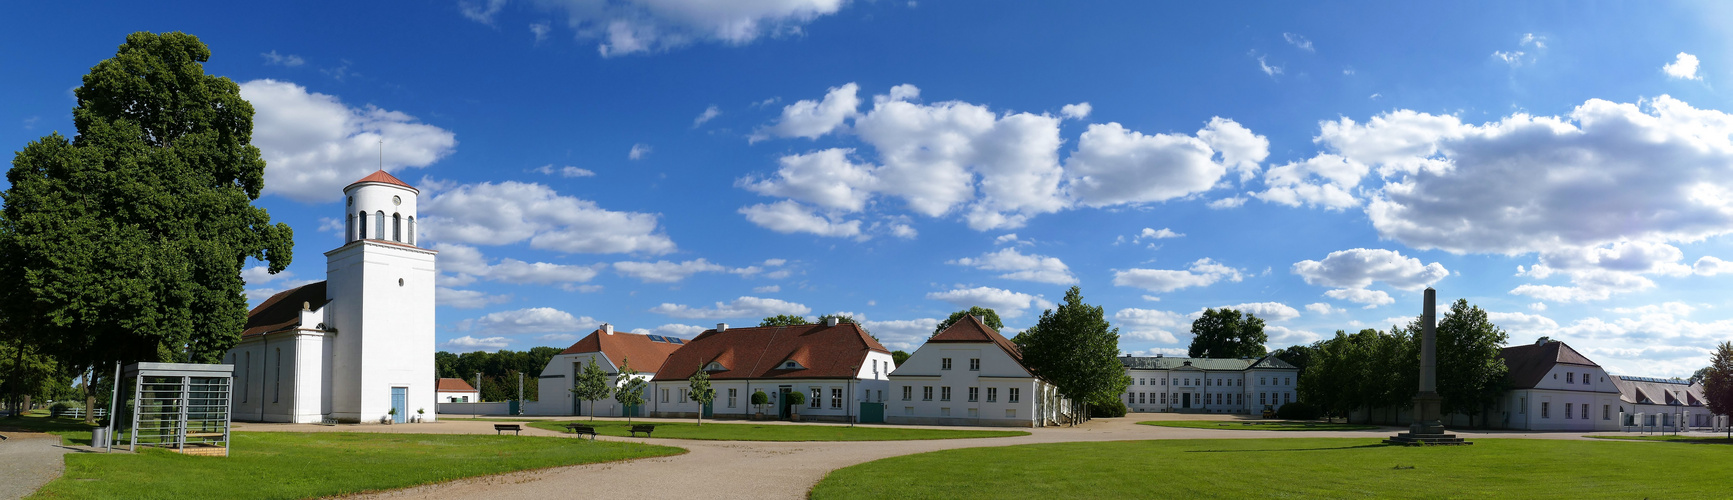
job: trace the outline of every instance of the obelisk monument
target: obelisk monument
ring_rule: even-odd
[[[1422,338],[1420,358],[1419,391],[1413,399],[1414,405],[1413,415],[1414,420],[1408,433],[1401,433],[1384,442],[1392,444],[1415,445],[1442,444],[1471,444],[1446,432],[1441,421],[1441,398],[1437,392],[1436,380],[1437,346],[1436,321],[1436,291],[1429,287],[1424,290],[1423,314],[1421,318]]]

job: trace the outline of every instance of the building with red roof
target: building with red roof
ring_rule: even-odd
[[[725,418],[751,418],[762,412],[768,418],[832,421],[876,421],[886,397],[889,373],[895,368],[889,351],[858,325],[831,319],[827,323],[789,326],[730,328],[725,324],[699,334],[669,356],[654,376],[647,405],[650,416],[693,417],[701,410],[689,396],[689,378],[700,369],[707,371],[716,397],[705,414]],[[754,392],[764,392],[771,403],[759,408],[750,403]],[[797,407],[789,403],[789,393],[799,392],[805,401]],[[863,403],[870,407],[862,420]]]
[[[436,385],[437,401],[441,403],[458,403],[481,402],[480,391],[465,380],[460,378],[439,378]]]
[[[570,390],[575,386],[577,376],[592,360],[606,373],[610,384],[619,387],[621,368],[629,368],[636,373],[634,377],[649,382],[671,354],[682,347],[685,341],[677,337],[623,332],[616,332],[613,325],[605,323],[549,360],[539,377],[538,390],[539,401],[525,403],[525,413],[533,415],[583,415],[606,416],[644,416],[643,408],[623,408],[611,397],[595,401],[579,401]]]
[[[1023,364],[1021,354],[1016,345],[978,318],[967,315],[929,339],[889,376],[891,395],[887,409],[886,422],[907,424],[1039,427],[1068,421],[1069,404],[1058,395],[1056,388]]]

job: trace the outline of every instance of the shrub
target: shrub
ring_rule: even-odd
[[[755,391],[751,396],[750,402],[754,405],[764,405],[769,403],[767,394],[762,391]]]
[[[1091,418],[1112,418],[1123,417],[1127,414],[1128,410],[1126,406],[1123,402],[1116,399],[1090,403],[1089,410],[1089,414]]]
[[[804,395],[800,392],[788,392],[786,398],[786,403],[797,406],[804,404],[806,400]]]
[[[1283,405],[1277,409],[1276,414],[1278,418],[1290,420],[1315,420],[1322,417],[1322,411],[1317,407],[1311,404],[1303,402],[1291,402]]]
[[[68,410],[69,406],[63,402],[57,402],[50,406],[50,416],[54,418],[58,418]]]

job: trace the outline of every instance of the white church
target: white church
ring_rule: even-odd
[[[416,206],[418,190],[382,170],[346,186],[345,244],[327,252],[327,279],[275,294],[251,310],[240,342],[226,354],[225,361],[235,366],[235,392],[231,402],[233,419],[243,421],[314,423],[329,421],[348,423],[404,422],[417,417],[431,422],[435,417],[435,268],[437,251],[416,246]]]

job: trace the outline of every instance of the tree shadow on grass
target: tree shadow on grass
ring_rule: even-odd
[[[1237,453],[1260,452],[1285,452],[1308,451],[1346,450],[1351,449],[1382,448],[1392,446],[1380,443],[1375,444],[1371,444],[1351,446],[1313,448],[1260,449],[1228,450],[1189,450],[1185,453]]]

